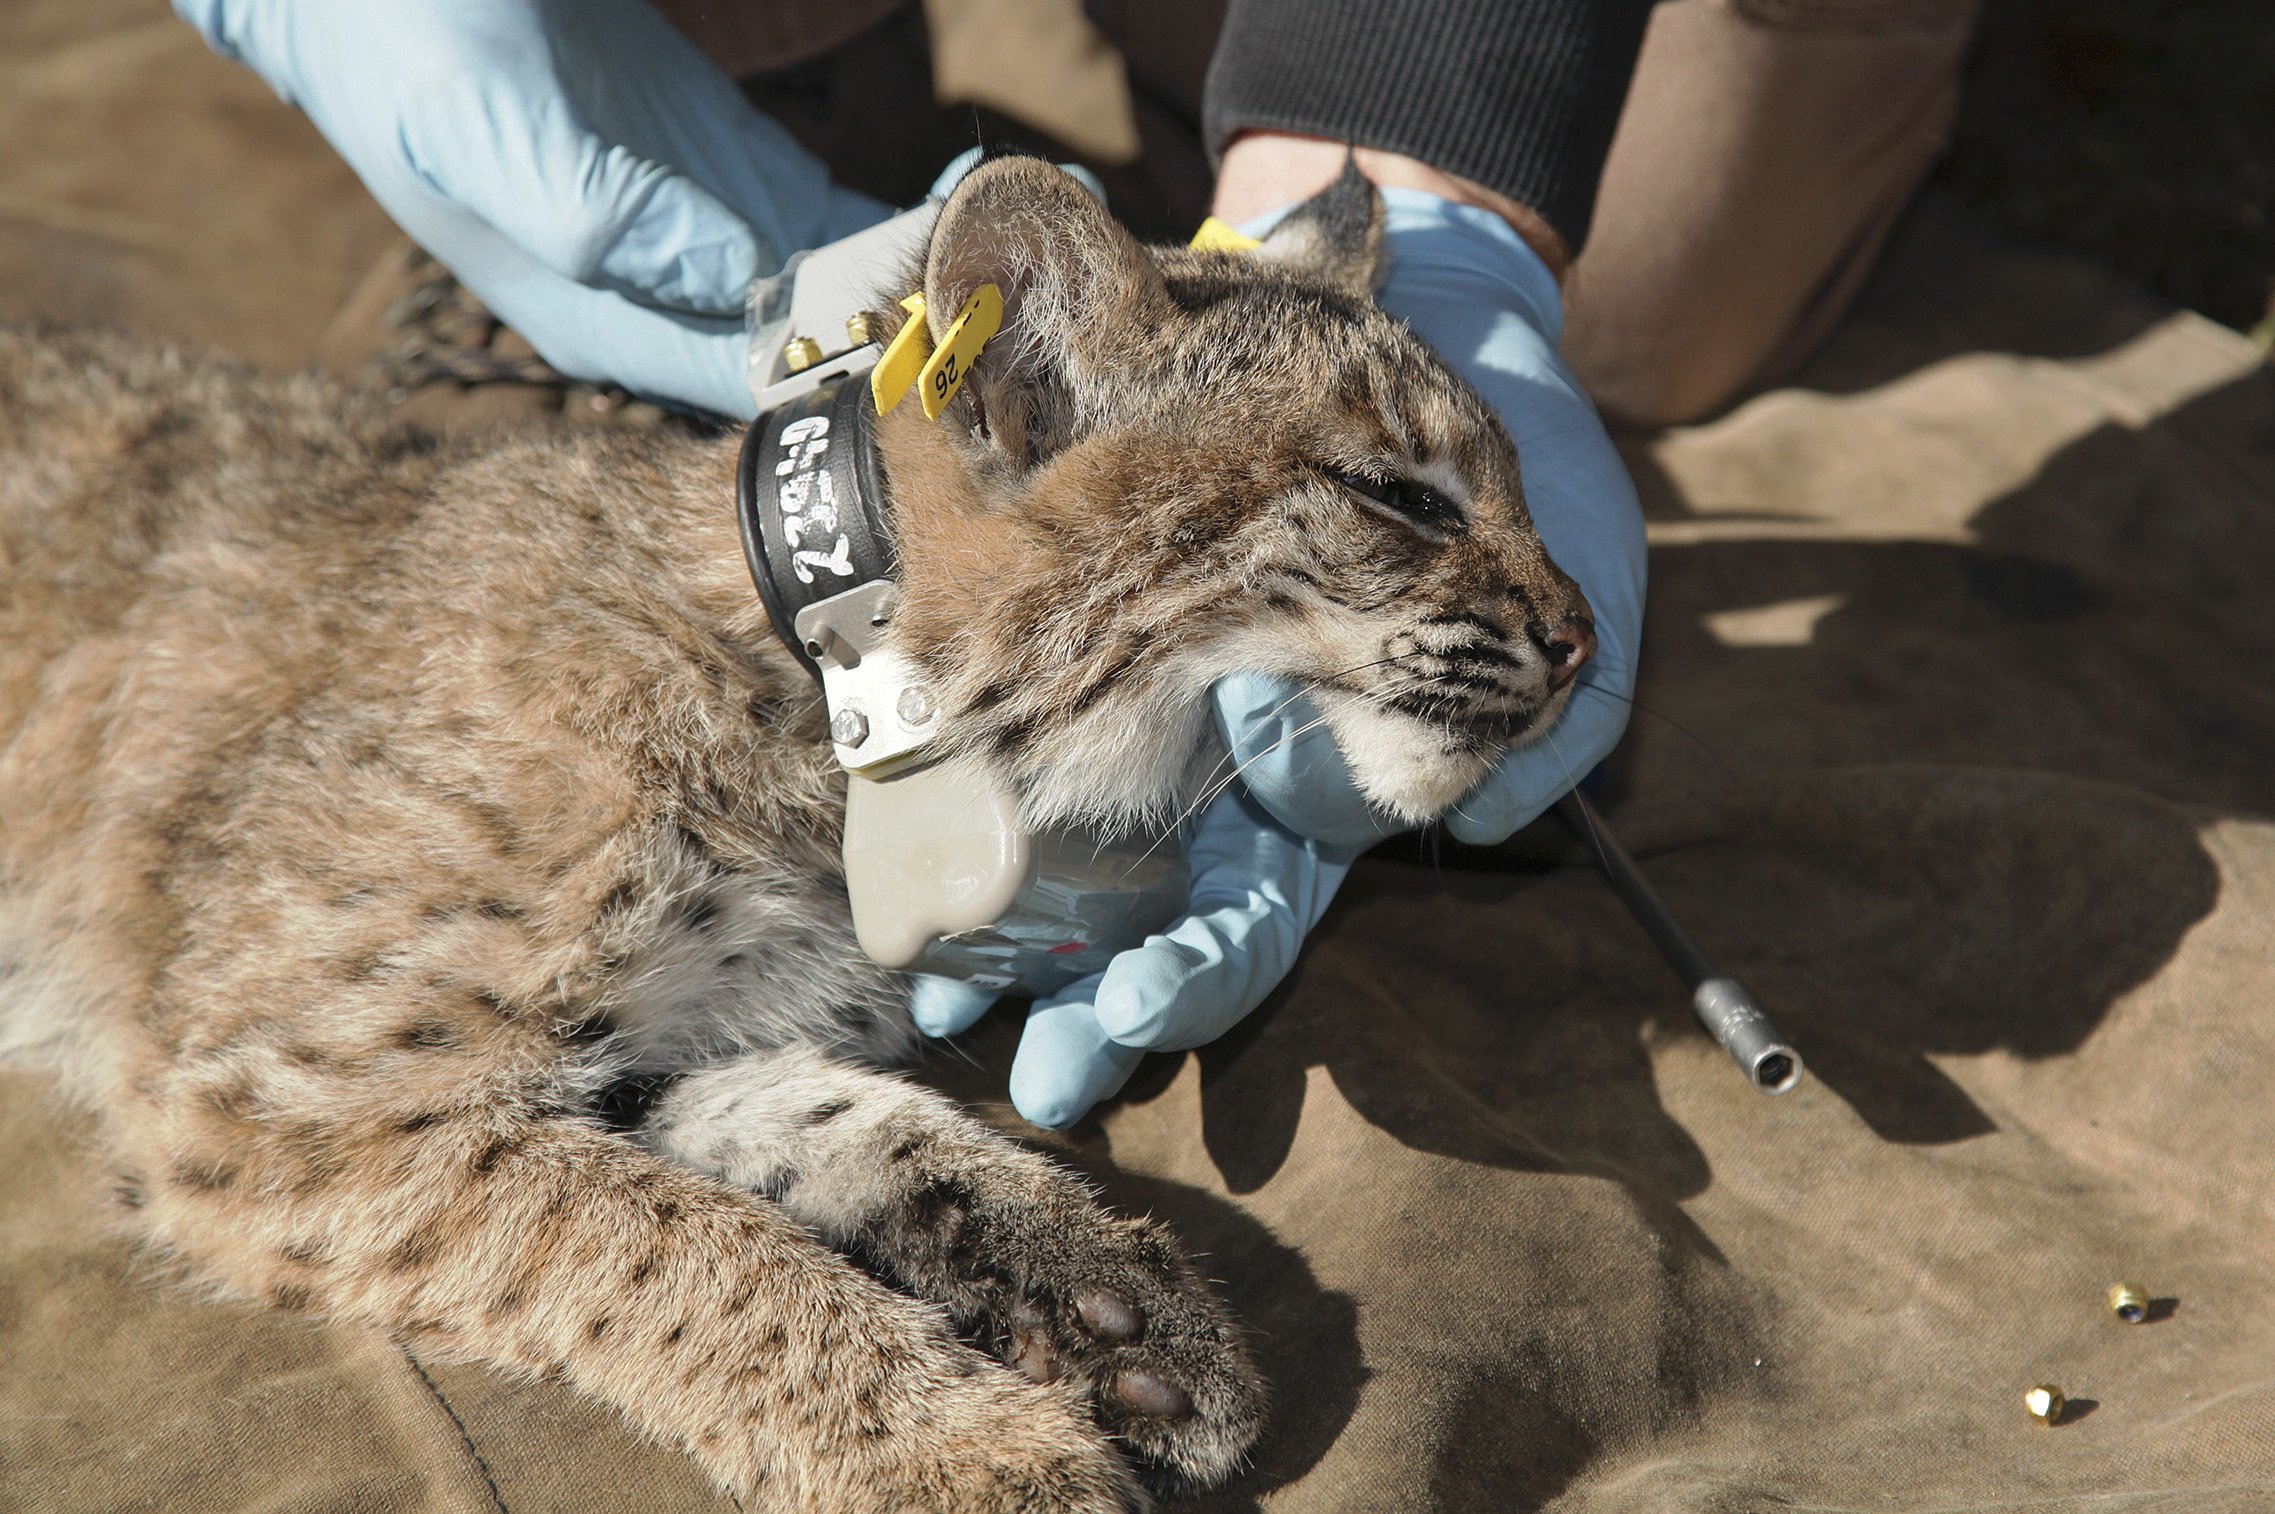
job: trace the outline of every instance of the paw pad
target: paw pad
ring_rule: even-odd
[[[1119,1295],[1106,1289],[1094,1288],[1080,1293],[1075,1300],[1076,1311],[1086,1328],[1106,1340],[1123,1341],[1136,1338],[1144,1321],[1140,1312]]]
[[[1008,1361],[1023,1375],[1036,1383],[1050,1383],[1060,1376],[1060,1361],[1052,1347],[1047,1320],[1032,1303],[1022,1300],[1011,1309],[1008,1316],[1012,1349]]]
[[[1192,1403],[1187,1393],[1165,1379],[1146,1372],[1130,1370],[1119,1374],[1115,1381],[1115,1393],[1122,1403],[1136,1413],[1168,1418],[1182,1417],[1191,1411]]]

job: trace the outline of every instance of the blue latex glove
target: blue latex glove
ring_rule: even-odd
[[[175,0],[175,9],[221,53],[245,63],[312,120],[399,224],[562,373],[745,418],[755,410],[746,375],[745,297],[751,284],[798,250],[839,239],[884,218],[886,207],[831,184],[822,165],[744,100],[732,82],[642,0]]]
[[[1036,1003],[1028,1019],[1009,1079],[1012,1102],[1025,1118],[1044,1127],[1063,1128],[1120,1087],[1147,1051],[1186,1049],[1212,1041],[1252,1010],[1291,968],[1304,937],[1317,922],[1362,846],[1343,846],[1302,838],[1274,821],[1234,784],[1203,810],[1187,841],[1193,880],[1187,915],[1142,946],[1117,955],[1106,969]],[[956,1034],[982,1015],[997,995],[954,980],[919,976],[911,1004],[918,1027],[931,1035]]]
[[[1191,847],[1196,877],[1191,915],[1033,1009],[1013,1066],[1011,1096],[1024,1117],[1044,1126],[1065,1126],[1120,1087],[1144,1052],[1204,1045],[1249,1013],[1283,977],[1359,851],[1399,826],[1366,803],[1312,704],[1288,681],[1251,674],[1222,680],[1212,694],[1220,733],[1240,763],[1246,794],[1227,795],[1207,812]],[[1535,817],[1612,750],[1625,726],[1640,633],[1645,575],[1644,525],[1632,484],[1588,400],[1560,358],[1560,293],[1549,270],[1500,217],[1414,190],[1384,190],[1391,271],[1380,302],[1424,337],[1497,409],[1517,445],[1528,506],[1553,558],[1581,585],[1597,615],[1598,650],[1580,676],[1571,703],[1546,737],[1512,754],[1445,818],[1463,841],[1498,842]],[[992,997],[943,980],[920,981],[914,1002],[920,1028],[947,1035],[976,1019]],[[1276,216],[1241,228],[1260,236]]]

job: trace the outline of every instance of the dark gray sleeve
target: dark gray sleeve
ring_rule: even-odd
[[[1585,239],[1601,171],[1634,68],[1652,0],[1232,0],[1205,87],[1204,133],[1213,154],[1241,130],[1284,130],[1394,151],[1493,189],[1535,209],[1577,250]]]

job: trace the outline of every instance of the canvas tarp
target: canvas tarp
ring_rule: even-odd
[[[1169,1217],[1253,1328],[1276,1405],[1252,1473],[1197,1507],[1225,1510],[2234,1511],[2275,1508],[2275,627],[2275,386],[2249,343],[2079,265],[1997,244],[1933,205],[1911,219],[1854,318],[1800,379],[1714,423],[1628,444],[1651,520],[1653,589],[1639,712],[1604,804],[1704,950],[1753,984],[1809,1060],[1801,1089],[1764,1100],[1690,1022],[1680,989],[1576,847],[1545,831],[1496,855],[1396,844],[1359,868],[1285,991],[1223,1043],[1144,1068],[1127,1096],[1066,1148],[1121,1203]],[[726,1510],[686,1463],[564,1389],[414,1359],[386,1338],[204,1300],[113,1233],[89,1128],[16,1073],[0,1096],[0,1508],[32,1510]],[[42,1],[0,23],[0,316],[106,321],[219,344],[266,363],[302,363],[390,231],[312,133],[147,0]],[[998,1099],[1017,1026],[999,1018],[924,1071],[973,1099]],[[2102,1294],[2127,1277],[2162,1301],[2139,1327],[2111,1320]],[[2055,1381],[2074,1405],[2053,1430],[2026,1416],[2023,1391]]]

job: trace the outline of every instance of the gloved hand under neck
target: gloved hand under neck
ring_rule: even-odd
[[[1037,1125],[1064,1127],[1121,1086],[1145,1052],[1205,1045],[1255,1009],[1285,975],[1359,852],[1400,827],[1367,804],[1302,689],[1284,680],[1248,674],[1222,680],[1212,692],[1219,731],[1238,762],[1243,784],[1206,810],[1190,843],[1194,882],[1190,914],[1097,974],[1035,1004],[1010,1075],[1013,1103]],[[1432,344],[1499,412],[1518,450],[1527,505],[1550,554],[1579,584],[1596,613],[1598,645],[1563,716],[1539,739],[1516,751],[1444,818],[1447,829],[1464,842],[1496,843],[1531,821],[1609,754],[1626,726],[1642,620],[1646,551],[1640,507],[1628,475],[1593,408],[1558,353],[1562,321],[1558,285],[1541,258],[1499,216],[1414,189],[1384,189],[1390,271],[1379,302]],[[921,979],[912,1006],[921,1029],[950,1035],[979,1018],[993,997],[959,984]],[[1240,228],[1259,237],[1277,215]]]

